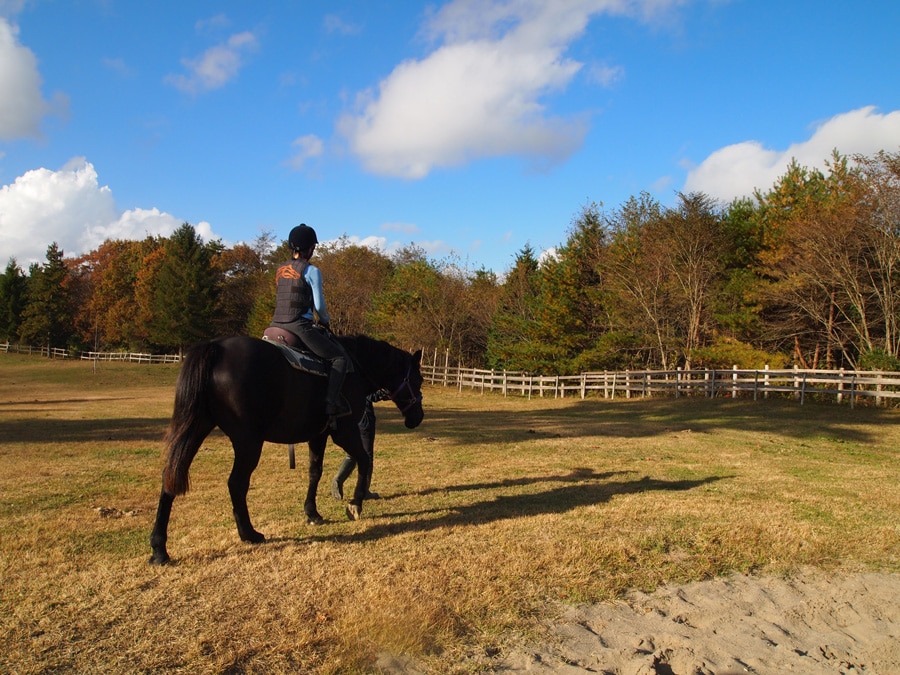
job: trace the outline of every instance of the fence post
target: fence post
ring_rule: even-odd
[[[675,397],[676,399],[680,397],[680,389],[681,373],[682,367],[676,367],[675,380]]]
[[[768,388],[770,385],[769,372],[769,364],[765,364],[764,368],[765,372],[764,379],[764,399],[769,399],[769,394]]]
[[[799,366],[795,364],[793,368],[794,372],[794,376],[793,380],[794,386],[794,392],[793,396],[795,400],[800,398],[799,387],[800,389]]]
[[[732,399],[737,399],[738,395],[738,368],[735,363],[732,368]]]
[[[843,398],[845,370],[843,366],[839,373],[838,392],[836,396],[837,402],[839,404],[842,402]]]

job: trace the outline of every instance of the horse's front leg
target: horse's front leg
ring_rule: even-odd
[[[309,454],[308,488],[304,506],[308,524],[319,525],[325,523],[324,519],[317,510],[316,497],[318,487],[323,471],[323,461],[328,435],[322,435],[312,439],[308,442]]]
[[[357,458],[357,480],[354,492],[353,498],[349,503],[347,507],[347,516],[352,520],[357,520],[361,517],[364,499],[369,492],[369,486],[371,482],[372,468],[372,460],[368,453],[362,451]]]
[[[372,467],[372,458],[364,447],[358,429],[354,426],[350,432],[345,435],[341,435],[339,444],[348,455],[357,462],[357,480],[354,491],[353,497],[347,505],[346,510],[349,519],[357,521],[361,517],[364,499],[368,493],[368,489],[371,481]]]

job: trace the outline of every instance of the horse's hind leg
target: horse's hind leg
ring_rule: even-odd
[[[171,561],[166,547],[168,522],[169,522],[174,495],[162,491],[160,496],[156,519],[150,540],[152,553],[149,564],[165,565]]]
[[[234,464],[228,480],[228,486],[233,508],[233,512],[239,535],[242,541],[253,543],[260,543],[265,541],[265,536],[253,528],[248,511],[247,498],[251,476],[259,461],[262,449],[262,441],[234,440],[232,442],[235,454]]]

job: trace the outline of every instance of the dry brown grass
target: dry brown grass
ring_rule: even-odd
[[[425,391],[426,421],[411,433],[387,404],[380,405],[374,486],[385,498],[366,503],[363,521],[349,523],[323,483],[319,509],[330,522],[318,528],[306,525],[301,508],[307,474],[300,453],[298,471],[289,471],[284,446],[266,446],[249,498],[254,523],[270,540],[256,547],[238,541],[225,484],[232,452],[224,436],[212,435],[192,466],[192,492],[175,501],[168,549],[178,564],[162,568],[148,566],[149,538],[159,487],[161,441],[170,413],[176,367],[104,364],[94,374],[91,365],[0,354],[0,632],[6,636],[0,671],[19,673],[68,672],[317,673],[378,672],[379,655],[411,658],[429,672],[480,672],[511,644],[530,635],[563,602],[608,600],[631,586],[649,590],[662,582],[697,580],[737,570],[783,573],[799,567],[900,569],[900,480],[898,411],[782,401],[658,400],[633,401],[509,399],[430,388]],[[325,459],[329,479],[341,458],[336,448]]]

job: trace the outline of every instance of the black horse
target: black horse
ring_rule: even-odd
[[[174,498],[189,490],[188,469],[206,436],[217,426],[231,439],[235,457],[228,483],[238,534],[243,541],[261,543],[266,538],[252,526],[246,501],[251,475],[259,461],[264,441],[283,444],[309,442],[309,483],[304,508],[309,523],[324,522],[316,507],[316,492],[321,475],[324,450],[329,437],[358,463],[358,478],[352,500],[347,507],[348,518],[358,520],[371,472],[371,460],[363,448],[357,423],[363,414],[366,395],[383,388],[390,392],[408,428],[416,428],[423,419],[420,367],[421,350],[412,355],[387,343],[363,336],[338,338],[352,359],[355,368],[346,377],[343,392],[353,413],[339,419],[335,429],[330,428],[325,412],[326,377],[295,369],[287,361],[280,346],[252,337],[227,337],[201,343],[187,351],[176,384],[174,412],[166,438],[166,458],[157,515],[151,536],[152,564],[165,564],[170,560],[166,547],[168,523]]]

